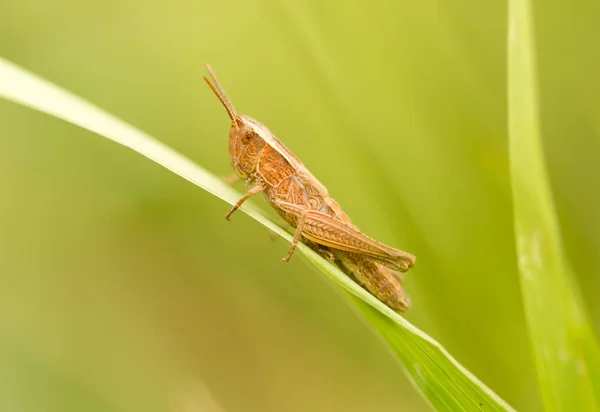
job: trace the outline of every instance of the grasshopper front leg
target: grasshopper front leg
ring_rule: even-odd
[[[265,190],[265,186],[259,183],[257,185],[253,187],[240,199],[238,201],[230,210],[225,216],[226,220],[230,220],[231,215],[247,200],[251,197]]]
[[[276,205],[286,212],[298,217],[298,223],[290,251],[285,261],[289,260],[301,236],[306,238],[318,244],[336,249],[368,256],[378,261],[391,269],[404,272],[414,266],[416,258],[411,254],[385,245],[367,236],[354,227],[345,223],[334,217],[316,210],[308,210],[302,206],[279,200]]]

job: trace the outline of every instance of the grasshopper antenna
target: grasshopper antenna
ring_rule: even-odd
[[[205,65],[214,84],[205,76],[202,77],[225,108],[231,120],[235,122],[236,112],[230,100],[224,90],[221,86],[214,72],[208,63]],[[236,125],[237,128],[237,122]]]

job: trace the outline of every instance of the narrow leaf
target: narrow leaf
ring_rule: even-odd
[[[540,133],[534,34],[531,2],[527,0],[509,0],[509,81],[508,85],[509,103],[509,131],[511,175],[514,204],[515,228],[523,302],[538,374],[541,394],[546,411],[587,411],[598,410],[600,395],[600,353],[577,288],[577,283],[562,252],[558,221],[555,212],[546,170]]]
[[[301,244],[298,248],[318,270],[348,293],[351,306],[361,313],[369,326],[379,335],[402,365],[417,389],[433,407],[439,410],[456,411],[464,410],[505,411],[513,409],[463,367],[437,342],[366,292],[331,264]],[[223,183],[216,177],[158,141],[76,96],[0,58],[0,96],[80,126],[132,149],[156,162],[207,191],[231,204],[241,196]],[[287,232],[269,220],[257,209],[249,204],[242,209],[253,218],[289,241],[291,237]]]

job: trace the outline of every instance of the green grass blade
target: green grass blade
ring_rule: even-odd
[[[546,410],[553,411],[587,411],[598,410],[600,397],[600,352],[581,300],[576,281],[562,253],[558,221],[555,212],[545,166],[539,123],[534,32],[531,3],[527,0],[510,0],[509,5],[509,80],[508,84],[509,106],[510,159],[515,221],[515,227],[523,301],[539,379],[541,393]]]
[[[357,285],[331,264],[301,244],[298,248],[318,270],[348,293],[352,307],[362,314],[368,325],[378,334],[402,365],[418,391],[423,394],[429,403],[438,410],[456,411],[463,410],[505,411],[513,409],[458,363],[441,345],[384,305]],[[79,98],[44,80],[39,78],[0,58],[0,96],[80,126],[132,149],[151,159],[184,178],[229,203],[234,203],[240,195],[211,174],[156,140]],[[257,209],[248,204],[242,210],[268,228],[290,241],[291,237],[287,232],[268,219]]]

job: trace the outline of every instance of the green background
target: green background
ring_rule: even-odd
[[[260,119],[303,160],[364,232],[418,256],[418,266],[405,277],[413,305],[406,318],[438,340],[464,365],[518,410],[539,410],[540,404],[521,302],[515,250],[507,152],[506,65],[507,16],[505,3],[376,0],[370,2],[268,1],[208,2],[110,1],[99,3],[58,0],[54,2],[6,0],[0,4],[0,55],[74,92],[154,136],[218,175],[231,175],[227,151],[228,120],[223,109],[201,79],[206,61],[212,65],[238,111]],[[226,204],[140,156],[82,129],[0,100],[0,409],[22,411],[330,411],[419,411],[429,409],[380,343],[337,294],[299,255],[286,265],[279,262],[289,245],[271,240],[264,228],[241,213],[225,222]],[[537,28],[543,139],[566,252],[575,271],[597,332],[600,327],[600,186],[597,182],[600,148],[600,37],[598,3],[580,0],[560,6],[548,1],[534,2]]]

